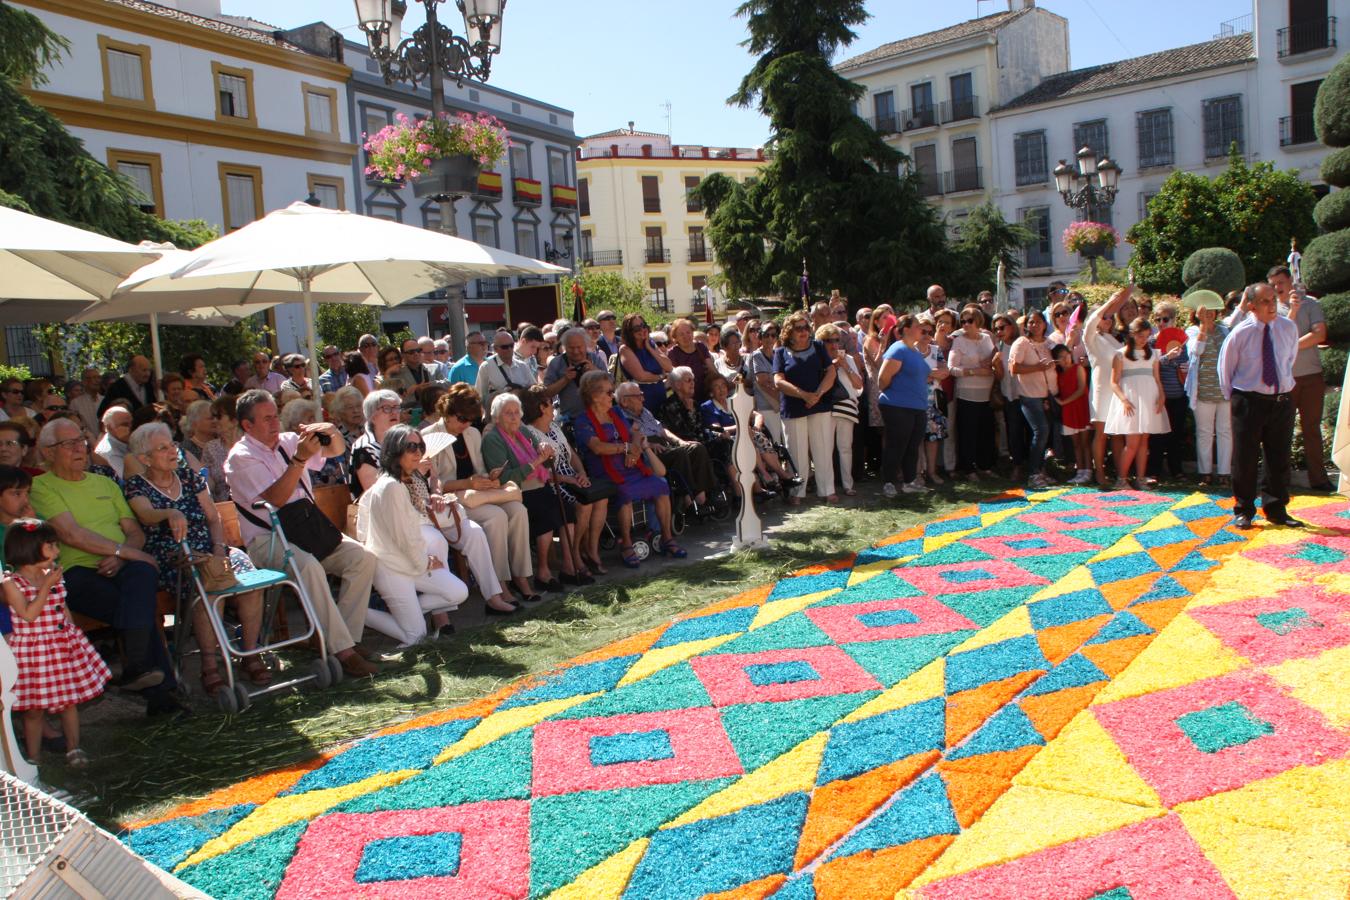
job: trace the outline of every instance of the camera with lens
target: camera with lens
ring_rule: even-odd
[[[573,370],[575,374],[577,382],[586,371],[586,363],[574,365]]]
[[[332,440],[331,436],[325,433],[319,432],[315,436],[320,445],[324,447],[331,446]]]

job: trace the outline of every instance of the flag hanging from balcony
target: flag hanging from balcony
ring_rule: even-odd
[[[587,317],[584,296],[584,288],[579,281],[573,281],[572,286],[572,290],[574,301],[572,319],[577,325],[581,325]]]

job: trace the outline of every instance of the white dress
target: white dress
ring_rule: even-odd
[[[1084,326],[1084,341],[1091,367],[1091,385],[1089,394],[1090,422],[1104,422],[1115,400],[1111,385],[1112,361],[1123,346],[1112,334],[1099,332],[1098,327],[1105,304],[1094,309]]]
[[[1135,411],[1133,416],[1127,416],[1118,398],[1112,397],[1111,404],[1105,420],[1105,431],[1109,434],[1158,434],[1170,431],[1170,423],[1165,409],[1159,413],[1157,408],[1159,393],[1155,373],[1160,355],[1155,350],[1146,361],[1140,356],[1134,360],[1130,360],[1123,349],[1116,354],[1123,364],[1120,382],[1121,390],[1133,406]]]

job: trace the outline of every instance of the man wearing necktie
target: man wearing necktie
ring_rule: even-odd
[[[1245,288],[1242,307],[1251,313],[1231,333],[1221,349],[1218,365],[1220,386],[1224,396],[1231,400],[1233,444],[1233,485],[1237,528],[1250,529],[1256,513],[1259,462],[1263,456],[1266,469],[1262,511],[1270,523],[1297,528],[1304,524],[1288,515],[1291,448],[1295,418],[1293,366],[1298,349],[1298,327],[1289,319],[1278,314],[1275,292],[1268,284],[1256,283]]]

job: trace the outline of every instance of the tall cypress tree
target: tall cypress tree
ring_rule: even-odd
[[[853,29],[868,19],[862,0],[745,0],[737,13],[747,19],[749,38],[743,43],[759,58],[728,102],[743,107],[757,106],[771,121],[771,133],[766,150],[772,158],[756,179],[741,185],[723,176],[710,176],[698,190],[710,213],[708,232],[733,293],[796,295],[804,259],[815,289],[840,288],[856,304],[921,299],[923,289],[947,267],[947,240],[936,211],[919,195],[918,182],[904,155],[892,148],[853,110],[865,90],[837,74],[830,65],[834,52],[857,39]]]

